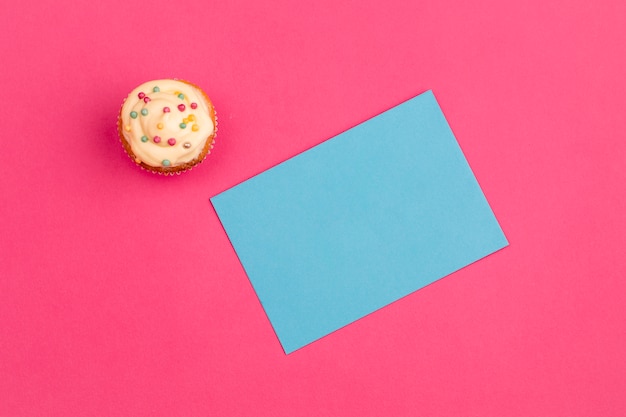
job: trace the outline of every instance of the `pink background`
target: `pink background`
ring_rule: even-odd
[[[224,1],[212,3],[156,0],[92,2],[58,1],[13,2],[0,6],[1,95],[0,210],[0,417],[37,416],[626,416],[626,256],[626,105],[625,1],[379,1]],[[509,247],[286,357],[209,202],[209,197],[400,102],[432,88],[510,242]],[[179,177],[163,178],[138,170],[124,154],[115,133],[116,114],[124,96],[140,82],[159,77],[179,77],[200,84],[214,100],[220,117],[220,132],[214,153],[200,168]]]

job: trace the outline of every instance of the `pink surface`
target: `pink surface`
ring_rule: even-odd
[[[66,0],[5,4],[0,10],[2,139],[0,192],[0,417],[8,416],[449,416],[626,416],[626,302],[625,132],[626,3],[622,1],[489,2],[437,1],[344,2],[226,1],[217,3],[154,1],[71,2]],[[208,200],[211,196],[398,103],[432,87],[511,244],[511,246],[289,356],[285,356]],[[116,113],[123,97],[140,82],[158,77],[181,77],[203,86],[215,102],[220,118],[220,132],[214,154],[199,168],[181,177],[163,178],[139,171],[124,154],[115,133]]]

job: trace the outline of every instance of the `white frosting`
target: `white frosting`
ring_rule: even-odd
[[[211,117],[210,105],[202,92],[192,85],[181,81],[166,79],[146,82],[133,90],[123,104],[121,112],[121,131],[132,150],[138,162],[143,162],[154,167],[175,166],[190,162],[200,154],[207,140],[215,132],[215,126]],[[185,106],[183,112],[178,108],[181,104]],[[155,137],[160,137],[160,142],[155,144]],[[175,139],[175,144],[171,145],[168,140]],[[169,108],[169,112],[164,112],[165,107]],[[191,104],[198,105],[194,110]],[[149,98],[146,101],[142,94]]]

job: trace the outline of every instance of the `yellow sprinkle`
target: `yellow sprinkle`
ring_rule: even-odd
[[[194,120],[195,122],[195,116],[192,114],[191,113],[188,117],[188,120],[193,122]]]
[[[176,96],[180,94],[180,91],[176,91],[175,90],[174,95],[176,95]]]
[[[136,163],[138,164],[142,163],[141,162],[140,158],[136,157],[135,160]]]
[[[199,130],[199,126],[196,124],[195,123],[192,127],[192,131],[197,131]]]
[[[163,129],[163,125],[164,127],[163,123],[158,123],[157,126],[158,129]]]
[[[125,125],[125,127],[124,127],[126,131],[130,132],[131,130],[131,126],[129,125]]]
[[[187,124],[190,120],[189,118],[184,118],[183,121],[183,123]]]

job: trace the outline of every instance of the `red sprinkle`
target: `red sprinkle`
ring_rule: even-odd
[[[178,104],[178,108],[182,113],[185,109],[185,105],[184,104],[180,104],[179,106]]]
[[[174,146],[176,143],[176,139],[174,138],[170,138],[169,140],[168,138],[168,143],[170,146]]]
[[[143,99],[145,97],[145,93],[144,92],[140,92],[138,95],[139,99]]]
[[[168,107],[164,107],[163,110],[164,113],[168,113],[170,112],[170,108]]]
[[[153,141],[155,143],[159,143],[161,140],[162,139],[158,136],[154,136]]]
[[[147,103],[151,100],[150,99],[148,96],[144,96],[146,97],[143,97],[143,100],[146,104]]]
[[[190,104],[190,106],[192,109],[196,109],[197,107],[197,103],[194,102]]]

